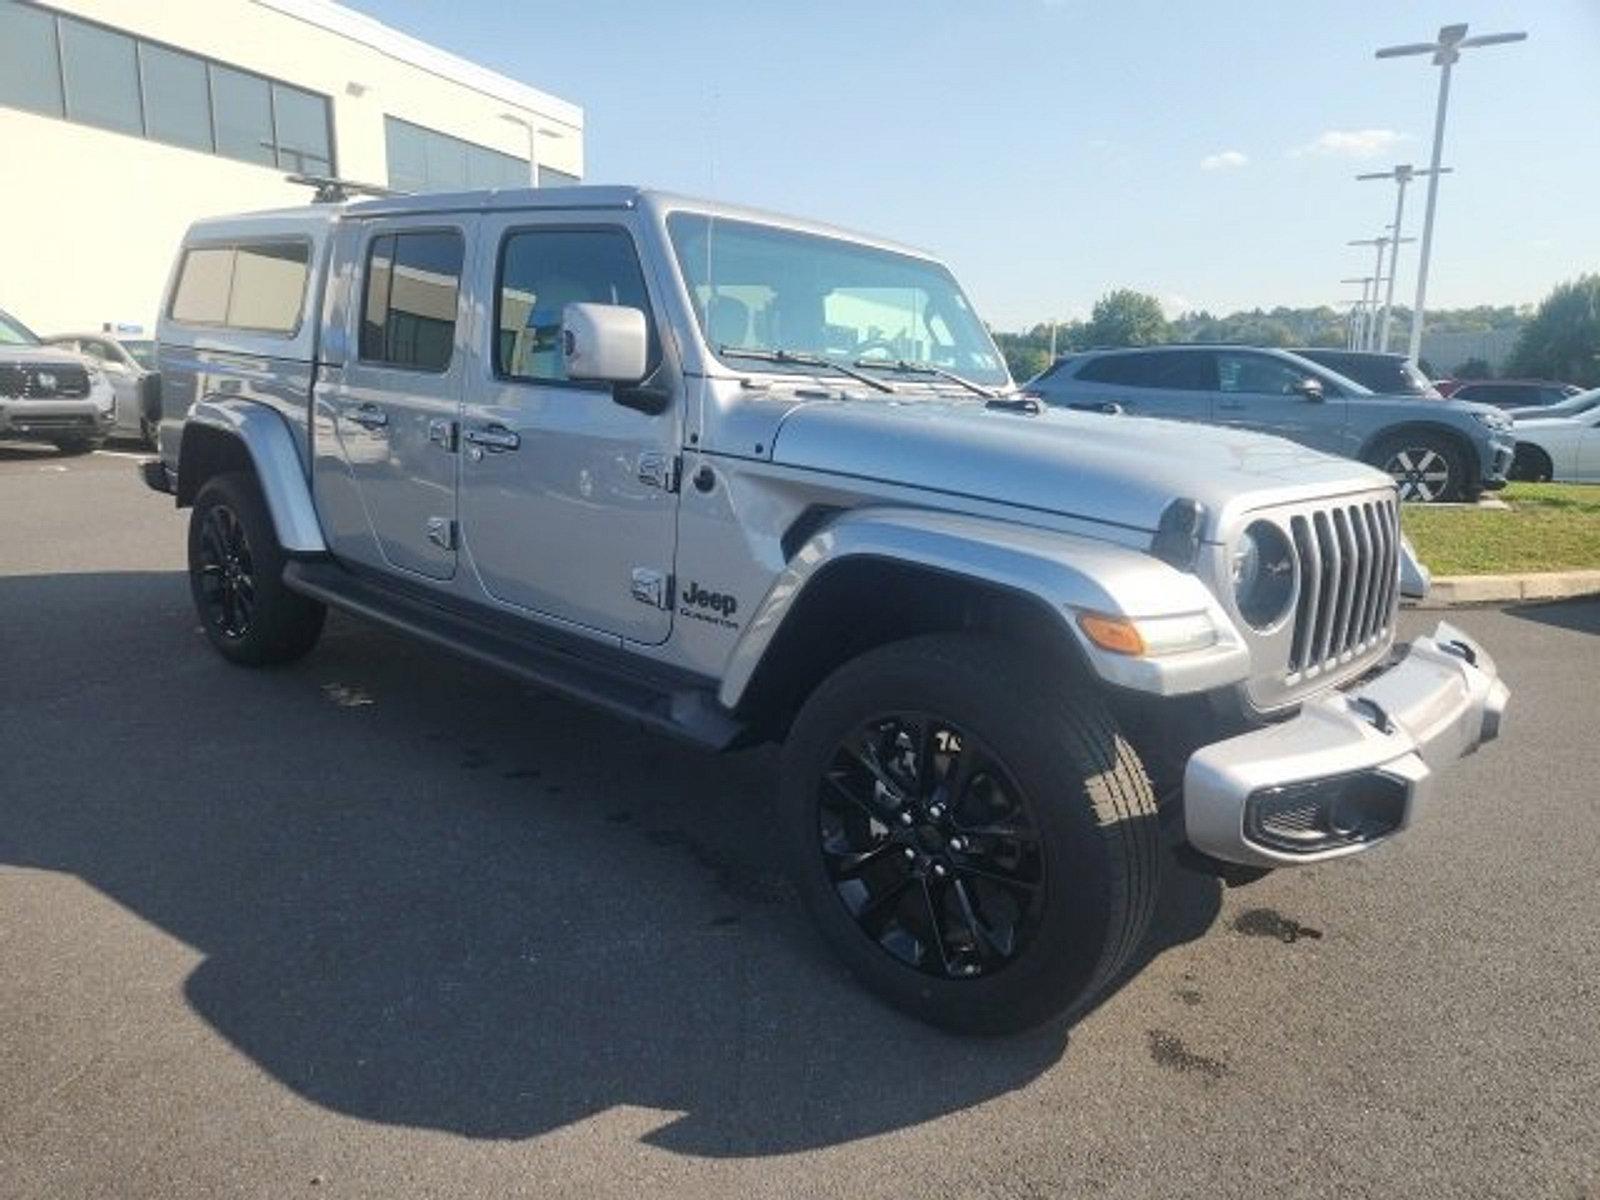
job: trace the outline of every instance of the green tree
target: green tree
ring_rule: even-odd
[[[1557,286],[1523,327],[1508,363],[1507,373],[1564,380],[1590,387],[1600,385],[1600,274],[1584,274],[1574,281]]]
[[[1099,298],[1082,333],[1088,347],[1115,347],[1159,344],[1170,340],[1170,328],[1156,297],[1130,289],[1117,289]]]
[[[1491,364],[1483,358],[1478,356],[1473,356],[1456,366],[1451,373],[1453,378],[1460,379],[1485,379],[1492,378],[1494,373]]]

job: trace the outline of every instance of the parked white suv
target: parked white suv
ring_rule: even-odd
[[[112,385],[98,365],[80,354],[45,345],[26,327],[0,309],[0,440],[19,440],[50,443],[66,454],[84,453],[103,443],[115,425],[115,397]]]

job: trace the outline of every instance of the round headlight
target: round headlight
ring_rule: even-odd
[[[1270,629],[1286,615],[1293,600],[1295,577],[1294,551],[1286,534],[1276,525],[1267,521],[1255,521],[1246,529],[1235,544],[1231,558],[1230,569],[1236,604],[1240,614],[1250,626],[1259,632]]]

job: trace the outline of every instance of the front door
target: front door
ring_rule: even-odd
[[[1216,350],[1217,390],[1213,396],[1212,417],[1215,423],[1275,434],[1328,453],[1347,453],[1343,438],[1347,400],[1330,389],[1319,399],[1309,398],[1298,389],[1309,374],[1280,359],[1246,350]]]
[[[666,380],[657,324],[631,228],[622,222],[575,224],[535,213],[484,218],[476,278],[493,283],[486,305],[487,335],[476,338],[480,355],[462,412],[461,518],[466,550],[483,589],[495,602],[642,643],[662,643],[671,631],[671,576],[676,534],[676,468],[682,410],[681,383],[669,387],[671,397],[662,408],[622,403],[613,387],[567,380],[560,346],[563,306],[577,302],[623,305],[643,310],[651,331],[651,367]]]
[[[438,580],[451,579],[457,565],[457,463],[452,444],[465,373],[467,309],[460,285],[463,263],[468,261],[476,217],[371,222],[348,233],[357,274],[350,292],[346,360],[321,366],[315,390],[315,489],[331,549],[341,558]]]

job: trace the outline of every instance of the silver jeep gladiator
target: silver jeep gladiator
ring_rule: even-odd
[[[192,511],[188,548],[193,597],[211,644],[229,660],[254,667],[290,661],[311,650],[332,605],[709,748],[783,742],[774,833],[805,909],[844,963],[887,1000],[947,1028],[1006,1030],[1081,1011],[1128,962],[1150,922],[1166,842],[1225,877],[1361,854],[1403,830],[1442,769],[1497,734],[1508,693],[1486,651],[1451,626],[1398,646],[1394,626],[1408,560],[1392,480],[1373,469],[1264,435],[1044,407],[1017,392],[985,328],[947,269],[921,252],[799,220],[628,188],[579,187],[388,198],[202,221],[184,239],[159,325],[163,455],[144,476]]]

